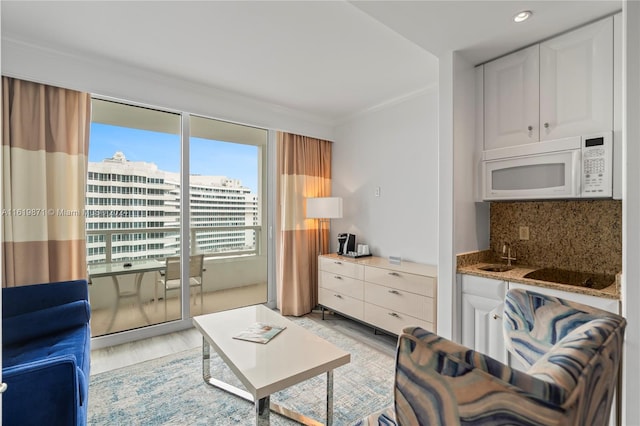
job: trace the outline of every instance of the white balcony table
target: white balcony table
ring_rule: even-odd
[[[125,298],[135,298],[136,305],[146,321],[150,324],[150,320],[144,311],[142,304],[140,291],[143,277],[146,272],[152,272],[164,270],[166,264],[153,259],[145,259],[147,260],[121,261],[109,263],[91,264],[88,267],[89,282],[92,283],[92,279],[111,276],[116,294],[116,299],[107,331],[110,331],[114,324],[116,315],[120,305],[120,301]],[[135,280],[134,289],[128,291],[122,290],[119,280],[119,276],[135,274]],[[123,266],[128,263],[132,266]]]

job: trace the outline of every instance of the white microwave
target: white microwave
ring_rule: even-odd
[[[483,200],[571,199],[576,198],[611,198],[613,194],[613,160],[612,131],[585,136],[581,136],[484,151],[482,165],[482,186]]]

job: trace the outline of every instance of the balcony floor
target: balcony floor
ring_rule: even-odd
[[[143,304],[143,309],[151,323],[146,321],[139,308],[135,303],[131,302],[121,305],[115,313],[115,319],[109,331],[109,325],[114,312],[110,309],[101,309],[93,310],[91,316],[91,325],[92,337],[143,327],[152,324],[160,324],[164,322],[179,319],[180,315],[180,304],[177,296],[167,299],[167,311],[165,316],[165,305],[164,300],[152,301]],[[205,292],[204,297],[204,313],[211,313],[266,302],[267,298],[267,283],[260,283],[242,287],[220,290],[213,292]],[[199,295],[196,290],[191,297],[191,315],[195,316],[203,313]]]

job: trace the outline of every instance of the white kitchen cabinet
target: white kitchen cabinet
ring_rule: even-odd
[[[578,135],[586,135],[612,129],[613,123],[613,17],[594,23],[549,40],[540,44],[540,140],[549,140]]]
[[[505,345],[502,322],[504,301],[508,285],[506,281],[498,280],[470,275],[460,275],[461,287],[461,343],[465,346],[487,355],[507,365],[509,359]]]
[[[353,259],[330,254],[319,256],[319,304],[323,307],[369,324],[377,329],[399,335],[403,328],[409,326],[419,326],[432,332],[436,332],[436,267],[403,261],[400,265],[390,264],[387,259],[376,257],[369,257]]]
[[[485,150],[493,149],[535,142],[539,141],[539,46],[535,45],[488,63],[484,65],[484,130]]]
[[[611,131],[613,127],[613,79],[614,72],[613,17],[609,17],[490,62],[484,65],[484,149],[488,150],[574,136],[582,136],[604,131]]]

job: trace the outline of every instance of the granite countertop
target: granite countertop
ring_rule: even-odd
[[[485,271],[479,268],[497,264],[504,264],[504,261],[498,262],[492,260],[490,253],[486,252],[474,252],[463,254],[457,256],[457,271],[458,273],[478,276],[541,287],[606,298],[613,299],[620,299],[620,274],[616,274],[614,282],[609,286],[599,290],[591,288],[546,281],[537,280],[523,277],[527,274],[535,270],[542,269],[538,266],[531,266],[514,264],[512,269],[502,272]]]

